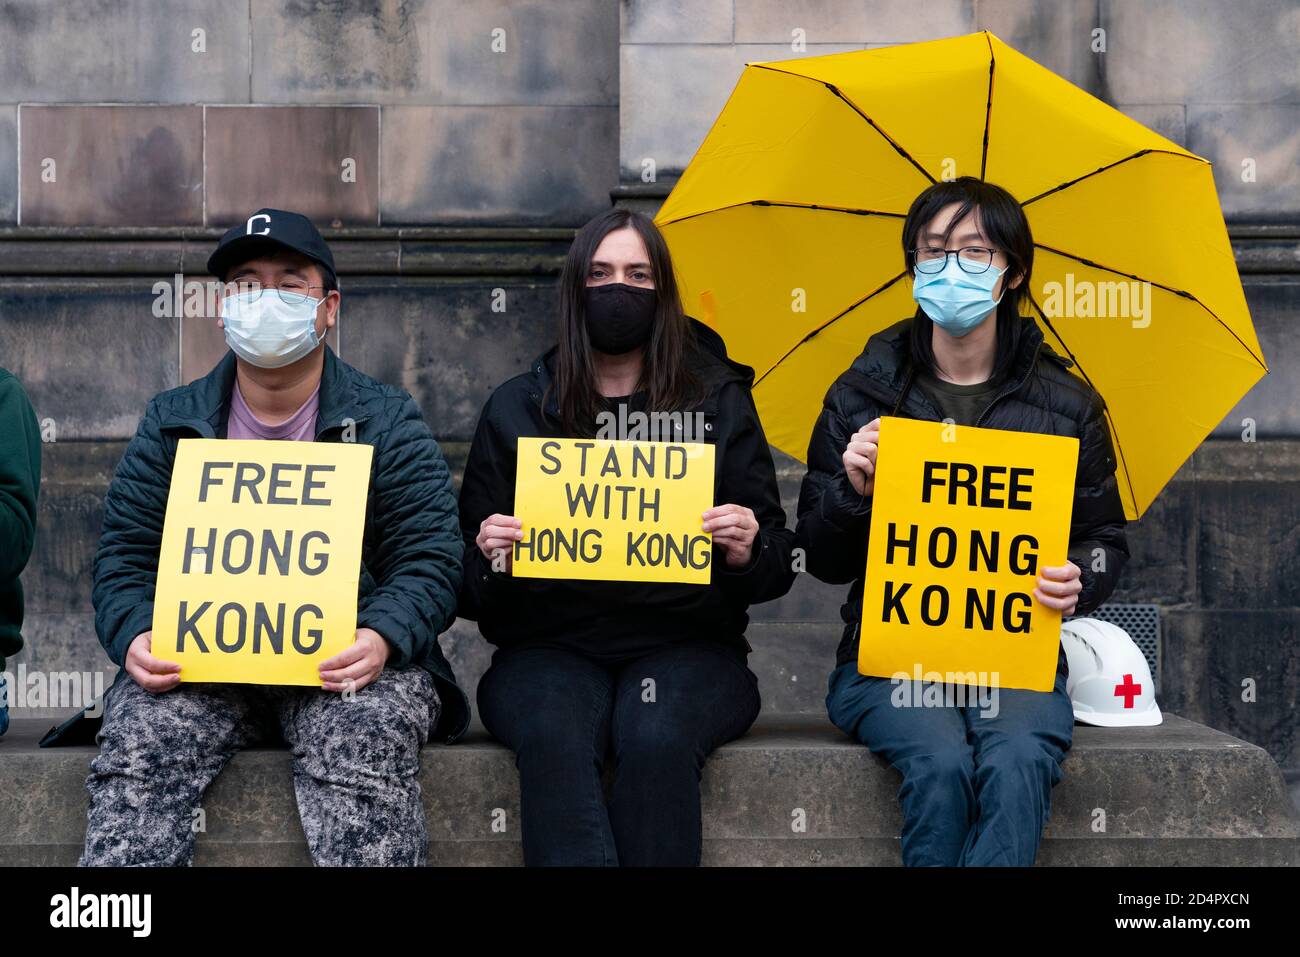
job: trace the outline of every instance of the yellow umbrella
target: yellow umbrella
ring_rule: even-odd
[[[728,102],[656,218],[672,250],[687,310],[722,333],[733,356],[756,369],[755,399],[771,443],[801,459],[826,390],[873,333],[915,313],[899,237],[911,200],[936,180],[972,174],[1002,186],[1021,201],[1036,241],[1030,311],[1055,350],[1076,360],[1075,370],[1105,398],[1120,463],[1120,484],[1129,518],[1137,518],[1206,435],[1267,370],[1241,288],[1208,162],[1151,131],[985,33],[944,40],[747,66]]]

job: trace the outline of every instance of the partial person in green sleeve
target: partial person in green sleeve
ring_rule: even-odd
[[[31,554],[35,538],[36,508],[40,476],[40,435],[35,413],[20,383],[10,372],[0,367],[0,735],[4,734],[9,724],[8,691],[4,678],[5,656],[16,654],[23,646],[21,628],[24,612],[23,593],[19,577]]]

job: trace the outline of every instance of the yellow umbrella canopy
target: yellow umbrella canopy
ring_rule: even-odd
[[[935,181],[972,174],[1005,188],[1022,203],[1036,244],[1028,310],[1048,340],[1105,399],[1119,462],[1119,479],[1128,517],[1138,517],[1207,434],[1267,370],[1249,315],[1207,161],[1153,132],[985,33],[944,40],[747,66],[728,102],[656,218],[672,252],[687,311],[719,330],[734,357],[756,368],[755,399],[771,444],[802,460],[826,390],[875,332],[915,313],[900,238],[911,200]]]

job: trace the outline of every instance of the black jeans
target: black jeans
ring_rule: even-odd
[[[682,641],[628,661],[605,665],[572,650],[539,647],[497,652],[477,691],[480,712],[488,731],[514,751],[520,775],[523,851],[527,865],[614,866],[695,866],[701,861],[700,777],[706,757],[719,746],[746,733],[760,710],[757,680],[745,663],[744,653],[711,641]],[[601,782],[607,763],[613,773],[607,802]]]

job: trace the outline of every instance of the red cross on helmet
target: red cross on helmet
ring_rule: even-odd
[[[1097,619],[1079,618],[1062,624],[1062,643],[1066,653],[1069,670],[1066,689],[1071,701],[1076,720],[1082,723],[1107,727],[1159,725],[1163,718],[1154,696],[1154,684],[1145,656],[1125,631],[1112,623]]]

